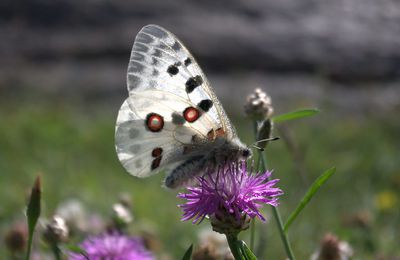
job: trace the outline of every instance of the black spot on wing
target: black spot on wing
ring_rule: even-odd
[[[191,93],[196,87],[200,86],[203,82],[203,80],[201,76],[197,75],[197,76],[192,77],[188,79],[185,85],[186,85],[186,91],[187,93]]]
[[[175,65],[171,65],[167,68],[167,72],[172,76],[178,74],[179,70],[179,68]]]
[[[205,99],[198,103],[198,107],[202,109],[202,110],[206,112],[210,110],[209,109],[213,106],[213,102],[211,100],[207,99]]]
[[[184,64],[185,66],[189,66],[191,63],[192,62],[190,58],[186,58],[188,59],[185,59]]]

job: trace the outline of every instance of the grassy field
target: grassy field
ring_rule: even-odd
[[[41,174],[43,181],[43,216],[50,217],[59,203],[69,198],[77,198],[87,205],[88,210],[108,216],[111,207],[121,193],[128,193],[132,197],[135,220],[132,225],[137,229],[150,226],[158,235],[163,245],[162,250],[172,254],[172,259],[178,259],[195,239],[198,231],[209,226],[206,220],[199,226],[181,222],[176,192],[161,188],[162,174],[146,179],[133,178],[124,171],[116,156],[114,146],[114,125],[118,106],[112,109],[108,106],[94,105],[87,106],[65,103],[4,101],[1,105],[0,116],[0,235],[4,233],[13,221],[22,218],[28,191],[35,177]],[[319,192],[293,224],[289,234],[297,259],[307,259],[314,252],[325,233],[331,232],[350,243],[355,252],[355,259],[372,259],[377,256],[400,256],[398,245],[400,238],[399,206],[400,170],[399,150],[400,146],[400,121],[393,115],[348,117],[327,108],[321,115],[314,118],[282,124],[280,130],[291,137],[290,144],[295,147],[290,149],[284,141],[274,142],[267,150],[269,167],[274,170],[274,177],[282,180],[279,184],[286,194],[281,198],[281,215],[286,219],[313,180],[330,166],[337,166],[337,172]],[[270,210],[266,207],[267,223],[257,222],[257,232],[266,232],[266,240],[263,259],[284,259],[284,251]],[[242,139],[248,143],[252,142],[251,122],[239,117],[232,117]],[[4,255],[5,249],[1,242],[0,255]]]

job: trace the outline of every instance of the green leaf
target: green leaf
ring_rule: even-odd
[[[247,246],[245,242],[241,240],[237,241],[238,246],[240,250],[241,254],[245,260],[257,260],[257,258],[254,254]]]
[[[26,215],[27,213],[28,222],[28,226],[30,231],[33,231],[36,225],[38,219],[40,215],[41,205],[40,207],[41,197],[41,181],[40,177],[37,177],[35,181],[34,186],[32,187],[30,199],[28,205]]]
[[[308,117],[313,116],[319,113],[319,110],[314,108],[310,109],[303,109],[287,113],[279,115],[278,115],[272,118],[273,122],[281,122],[286,121]]]
[[[69,245],[65,245],[65,249],[70,252],[80,254],[84,257],[85,257],[86,260],[90,260],[88,255],[86,251],[82,248],[76,245],[70,244]]]
[[[193,248],[193,244],[192,243],[185,253],[182,259],[183,260],[190,260],[192,255]]]
[[[39,175],[36,179],[31,191],[31,195],[28,204],[26,213],[27,217],[29,235],[28,238],[28,246],[27,250],[26,259],[29,260],[32,245],[32,241],[34,230],[40,215],[41,207],[41,179]]]
[[[337,168],[333,167],[327,170],[317,178],[308,190],[304,196],[295,210],[293,211],[288,220],[284,226],[284,231],[287,232],[289,228],[292,223],[303,209],[309,202],[311,199],[324,183],[335,173],[336,169]]]

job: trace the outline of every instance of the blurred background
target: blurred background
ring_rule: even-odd
[[[159,240],[159,251],[169,253],[176,260],[196,238],[198,231],[209,226],[206,222],[198,226],[181,222],[175,192],[160,188],[162,175],[143,180],[130,177],[119,163],[114,150],[114,126],[119,107],[127,96],[126,71],[131,49],[136,34],[145,24],[159,24],[177,35],[196,57],[243,139],[248,143],[253,142],[251,121],[243,116],[244,97],[259,86],[271,96],[276,114],[307,107],[317,107],[322,111],[318,117],[278,125],[275,132],[283,139],[268,146],[269,167],[273,169],[285,194],[281,200],[281,213],[285,220],[313,180],[328,167],[337,166],[337,173],[317,195],[293,225],[290,235],[298,259],[307,259],[316,250],[325,234],[332,233],[351,244],[355,259],[400,259],[399,242],[400,134],[400,2],[393,0],[351,0],[329,1],[302,0],[226,1],[143,0],[129,1],[90,0],[84,1],[68,0],[1,0],[0,8],[0,237],[4,235],[14,223],[24,218],[23,212],[29,188],[38,174],[43,178],[44,217],[51,217],[63,201],[77,200],[87,213],[108,216],[112,206],[123,193],[132,200],[136,233],[151,231]],[[264,244],[259,251],[262,259],[284,259],[284,252],[273,219],[258,225]],[[1,244],[0,256],[7,250]]]

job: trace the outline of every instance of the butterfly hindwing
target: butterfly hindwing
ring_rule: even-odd
[[[139,117],[137,112],[131,108],[129,98],[124,103],[121,108],[118,116],[116,130],[116,148],[119,159],[128,172],[137,177],[145,177],[151,175],[153,169],[154,170],[166,162],[171,155],[171,151],[178,153],[180,149],[180,145],[173,137],[171,123],[167,122],[163,122],[162,131],[156,132],[147,130],[146,125],[146,119]]]
[[[210,131],[218,128],[210,116],[195,105],[171,93],[162,91],[155,89],[149,89],[133,93],[124,103],[121,107],[117,121],[116,132],[116,147],[118,156],[125,168],[133,175],[140,177],[145,177],[155,173],[166,165],[186,159],[197,151],[193,148],[201,142],[206,142]],[[188,112],[185,112],[191,109],[198,113],[197,117],[188,117]],[[186,119],[196,119],[194,121]]]

